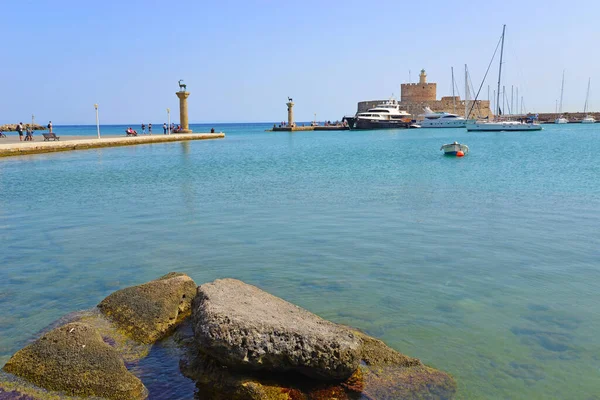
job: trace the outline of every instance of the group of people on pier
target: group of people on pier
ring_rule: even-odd
[[[174,133],[179,133],[182,129],[180,125],[176,125],[173,123],[170,124],[170,126],[163,122],[163,134]],[[150,123],[147,125],[143,123],[141,125],[141,134],[146,134],[152,135],[152,124]],[[126,133],[131,136],[137,136],[138,133],[130,127],[127,127]],[[147,127],[147,132],[146,130]]]
[[[34,126],[33,123],[26,127],[22,122],[17,123],[19,124],[15,124],[14,128],[7,127],[7,130],[13,130],[17,132],[19,136],[19,141],[33,141]],[[50,120],[47,126],[50,134],[54,133],[53,132],[53,128],[52,123]],[[0,127],[0,138],[6,138],[6,135]]]

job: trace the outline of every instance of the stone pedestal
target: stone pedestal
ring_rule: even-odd
[[[189,128],[188,110],[187,99],[191,93],[188,92],[181,91],[179,92],[175,92],[180,101],[180,124],[182,129],[179,133],[193,133]]]
[[[293,110],[294,103],[291,101],[290,101],[287,103],[286,104],[288,108],[288,126],[290,127],[294,127]]]

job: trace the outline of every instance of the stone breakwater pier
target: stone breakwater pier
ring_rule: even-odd
[[[217,139],[225,137],[225,133],[201,133],[162,135],[148,136],[126,137],[95,138],[83,139],[80,138],[68,140],[67,136],[58,141],[20,142],[14,143],[0,144],[0,157],[14,156],[43,153],[100,148],[136,145],[195,140]]]

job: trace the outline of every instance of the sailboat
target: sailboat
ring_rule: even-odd
[[[563,71],[562,82],[561,87],[561,91],[560,104],[558,112],[559,116],[555,119],[555,124],[564,124],[568,123],[568,121],[562,114],[563,97],[564,89],[564,69]]]
[[[506,121],[501,120],[485,121],[480,120],[476,121],[468,121],[466,124],[467,131],[533,131],[542,130],[542,126],[539,124],[534,122],[534,118],[527,118],[529,119],[517,121],[506,120]],[[503,28],[501,40],[501,47],[498,82],[497,96],[497,100],[496,104],[497,108],[497,116],[502,115],[500,104],[500,90],[501,82],[502,64],[505,33],[506,25],[503,25]]]
[[[587,112],[588,108],[589,96],[591,77],[590,79],[589,77],[587,90],[585,103],[584,108],[584,113],[586,114],[585,118],[580,122],[586,124],[592,123],[595,123],[596,121],[593,117],[588,115]]]

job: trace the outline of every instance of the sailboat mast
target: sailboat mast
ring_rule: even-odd
[[[465,119],[468,119],[468,101],[470,96],[469,95],[468,76],[467,68],[467,64],[465,64]]]
[[[500,115],[500,94],[501,76],[502,66],[503,56],[503,52],[505,33],[506,25],[503,25],[503,27],[501,49],[499,68],[498,86],[497,93],[497,105],[498,109],[497,111],[497,115]]]
[[[452,89],[453,107],[453,113],[456,114],[456,103],[455,99],[454,82],[454,78],[453,67],[451,67],[452,83]]]
[[[589,78],[588,81],[588,83],[586,97],[584,108],[584,115],[585,113],[587,117],[587,112],[589,96],[590,86],[591,78]]]
[[[563,70],[562,80],[561,89],[561,93],[559,109],[559,113],[562,115],[563,102],[564,84],[564,80],[565,70]]]
[[[514,114],[514,85],[511,85],[511,100],[510,113],[511,115]]]

